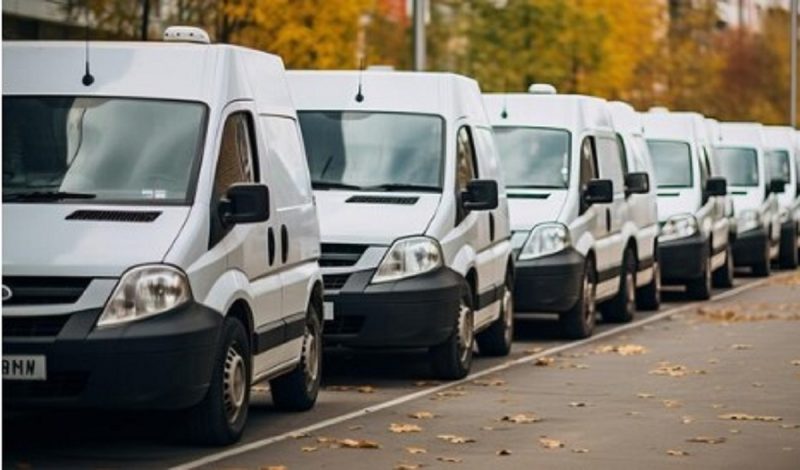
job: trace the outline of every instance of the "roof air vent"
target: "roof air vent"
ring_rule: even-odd
[[[658,113],[662,114],[665,113],[669,113],[669,109],[665,107],[661,106],[654,106],[656,107],[651,107],[648,112],[653,113]]]
[[[532,94],[545,95],[553,95],[557,94],[557,89],[553,85],[541,83],[536,83],[529,86],[528,92]]]
[[[165,30],[163,38],[164,42],[183,42],[203,44],[210,44],[210,38],[207,32],[200,28],[189,26],[170,26]]]

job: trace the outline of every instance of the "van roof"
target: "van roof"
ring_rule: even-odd
[[[289,87],[298,110],[375,111],[429,114],[439,115],[448,119],[468,117],[482,125],[489,126],[481,98],[479,85],[475,80],[452,73],[386,71],[316,71],[298,70],[287,72]],[[363,101],[359,102],[355,99],[359,89],[359,76],[361,81]]]
[[[154,42],[108,42],[94,41],[89,43],[91,71],[96,80],[90,87],[84,86],[81,80],[84,74],[85,43],[81,41],[3,41],[3,92],[7,95],[46,95],[97,96],[168,99],[204,102],[209,105],[223,105],[234,100],[255,100],[257,111],[288,115],[295,114],[286,84],[284,68],[281,57],[236,46]]]
[[[700,141],[704,142],[708,141],[708,134],[705,125],[705,119],[701,114],[693,112],[660,112],[649,112],[641,114],[644,125],[645,134],[646,138],[650,139],[675,140],[685,142],[689,142]]]
[[[796,144],[796,136],[794,128],[787,126],[764,126],[765,147],[772,149],[781,149],[793,152]]]
[[[640,136],[644,134],[644,124],[641,116],[630,104],[619,101],[611,101],[609,105],[613,125],[617,130]]]
[[[737,123],[729,122],[720,123],[719,130],[720,139],[714,144],[719,147],[727,147],[731,146],[736,147],[753,147],[758,149],[763,148],[765,143],[764,136],[764,126],[759,123],[753,123],[739,122]]]
[[[496,126],[534,126],[559,128],[573,130],[588,129],[612,129],[611,118],[607,104],[604,99],[581,95],[569,95],[525,94],[517,93],[515,94],[484,94],[484,100],[491,123]]]

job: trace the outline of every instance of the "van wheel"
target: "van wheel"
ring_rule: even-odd
[[[781,237],[781,245],[779,263],[780,261],[780,267],[786,269],[795,269],[798,265],[798,259],[797,240],[798,236],[796,227],[793,227],[788,237]]]
[[[192,441],[210,445],[228,445],[239,440],[247,420],[250,396],[251,374],[251,357],[249,341],[243,325],[236,318],[225,318],[222,327],[222,338],[207,394],[201,402],[188,410],[188,416],[185,422],[187,431]]]
[[[586,338],[592,335],[596,322],[596,275],[592,258],[587,258],[585,265],[580,296],[575,305],[568,311],[559,316],[559,322],[564,336],[570,339],[581,339]]]
[[[505,356],[509,354],[513,342],[514,320],[513,293],[513,281],[511,275],[507,273],[505,281],[505,287],[503,295],[500,302],[500,317],[488,328],[482,332],[476,335],[476,339],[480,353],[486,356]]]
[[[474,342],[474,304],[472,290],[468,284],[464,283],[462,296],[456,318],[453,333],[447,341],[430,349],[431,362],[434,373],[438,378],[445,380],[454,380],[463,378],[469,373],[472,361]]]
[[[770,242],[768,237],[764,245],[763,255],[761,260],[752,266],[752,271],[755,276],[760,277],[768,277],[771,273],[770,246]]]
[[[734,267],[732,247],[729,243],[726,249],[726,255],[725,264],[713,273],[713,284],[715,287],[728,288],[732,287],[734,282]]]
[[[279,409],[289,411],[305,411],[311,409],[315,404],[320,388],[322,365],[322,329],[318,313],[313,304],[309,304],[309,308],[306,317],[305,329],[303,339],[301,360],[297,367],[290,372],[270,381],[270,389],[274,405]]]
[[[701,276],[698,278],[689,282],[686,286],[688,295],[693,299],[698,300],[707,300],[711,297],[712,291],[712,276],[710,264],[710,257],[706,257],[704,261]]]
[[[655,259],[652,267],[653,273],[653,277],[650,283],[637,290],[636,297],[637,308],[650,311],[658,310],[660,307],[661,297],[660,293],[661,289],[661,284],[660,263]]]
[[[618,294],[605,305],[601,309],[604,321],[619,323],[626,323],[632,321],[634,317],[636,308],[636,285],[635,280],[637,263],[633,251],[629,249],[624,252],[623,261],[621,266],[620,283]]]

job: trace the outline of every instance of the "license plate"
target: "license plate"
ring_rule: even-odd
[[[333,320],[334,318],[334,306],[333,302],[324,302],[323,305],[323,316],[324,320]]]
[[[45,356],[24,355],[14,355],[12,356],[3,356],[2,360],[3,380],[46,380],[46,360]]]

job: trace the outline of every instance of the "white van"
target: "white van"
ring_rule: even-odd
[[[326,72],[294,71],[288,73],[290,88],[297,105],[316,199],[319,206],[322,241],[321,263],[325,288],[325,337],[327,343],[366,348],[429,348],[434,374],[443,379],[461,378],[470,371],[473,344],[476,340],[482,355],[506,355],[513,337],[512,263],[506,194],[499,175],[494,143],[476,81],[455,74],[366,71],[362,73],[347,71]]]
[[[785,182],[784,192],[777,194],[781,227],[779,262],[781,267],[794,270],[798,265],[798,232],[800,228],[800,191],[796,162],[798,158],[798,147],[796,139],[796,132],[792,127],[782,126],[766,126],[765,130],[767,167],[769,180],[776,179]]]
[[[698,113],[654,111],[642,114],[645,128],[645,135],[652,158],[658,189],[658,214],[662,225],[659,240],[659,254],[663,284],[684,284],[690,296],[697,299],[708,299],[712,292],[712,286],[729,287],[733,282],[733,270],[731,250],[729,239],[729,220],[726,216],[725,209],[726,181],[719,176],[711,155],[711,145],[704,117]]]
[[[635,313],[635,290],[638,273],[652,266],[652,255],[649,266],[647,256],[653,248],[639,254],[635,233],[637,229],[628,208],[628,195],[648,192],[648,176],[642,173],[624,174],[624,158],[617,135],[613,128],[607,102],[598,98],[575,95],[558,95],[552,85],[532,84],[529,94],[486,94],[484,99],[495,134],[508,193],[512,219],[512,243],[516,258],[515,301],[518,312],[557,313],[565,335],[573,339],[591,336],[596,322],[596,304],[609,300],[602,308],[604,319],[611,321],[630,321]]]
[[[661,278],[657,247],[657,238],[660,231],[657,208],[657,192],[652,161],[644,135],[644,125],[640,114],[629,104],[617,101],[609,103],[613,124],[625,157],[623,169],[625,173],[645,173],[650,176],[648,193],[640,194],[628,194],[629,214],[637,228],[635,234],[640,266],[640,270],[637,276],[637,286],[636,301],[639,308],[649,310],[657,310],[660,305]]]
[[[721,168],[721,174],[727,179],[733,200],[735,213],[737,220],[737,234],[734,243],[734,259],[736,266],[750,266],[754,274],[760,276],[768,276],[771,270],[771,260],[776,259],[779,253],[780,233],[781,225],[776,194],[785,191],[785,183],[779,180],[769,180],[765,152],[765,142],[763,126],[757,123],[721,123],[719,128],[720,138],[715,144],[715,149]]]
[[[319,265],[319,230],[299,128],[279,57],[229,45],[92,42],[90,72],[84,76],[84,42],[3,42],[3,405],[185,410],[187,428],[196,440],[217,445],[238,440],[247,420],[250,384],[269,379],[275,406],[284,409],[309,409],[316,400],[320,380],[323,291]],[[202,31],[191,28],[170,28],[167,33],[201,36]]]

